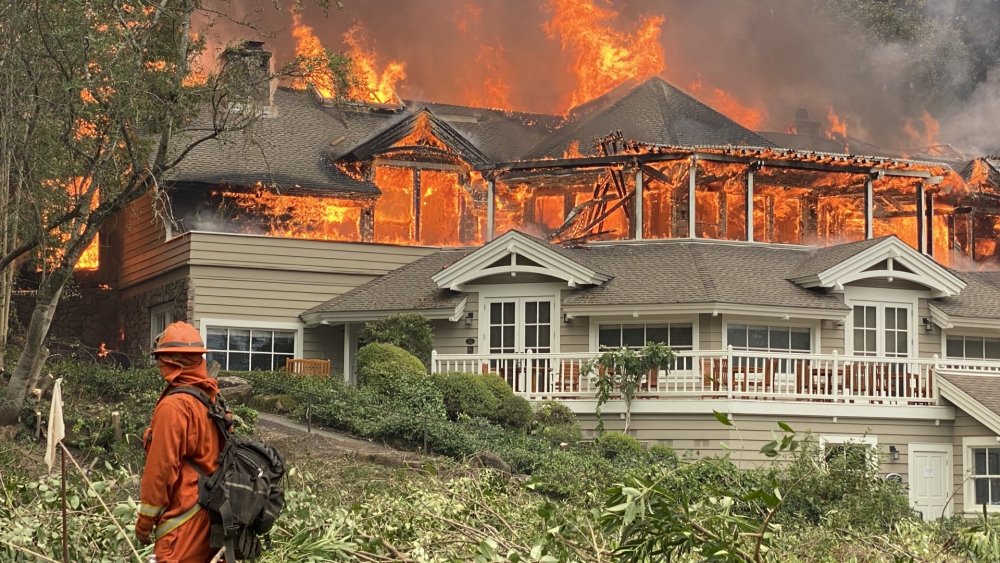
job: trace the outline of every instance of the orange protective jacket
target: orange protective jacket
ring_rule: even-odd
[[[198,364],[187,367],[160,362],[161,373],[168,384],[155,407],[150,428],[145,435],[146,462],[142,478],[140,515],[153,518],[156,526],[154,533],[158,563],[201,563],[209,561],[213,554],[209,544],[210,534],[210,517],[198,504],[198,470],[207,475],[216,471],[222,441],[217,428],[208,415],[206,407],[195,397],[182,393],[167,396],[169,391],[179,386],[191,386],[199,388],[214,400],[218,393],[218,383],[207,375],[206,363],[203,358]]]

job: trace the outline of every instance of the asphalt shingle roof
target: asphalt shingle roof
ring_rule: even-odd
[[[573,142],[579,143],[580,152],[587,154],[594,139],[605,136],[615,131],[622,131],[627,140],[654,144],[678,146],[743,146],[768,147],[775,146],[769,140],[746,128],[658,77],[653,77],[636,86],[634,82],[628,82],[575,110],[560,129],[529,151],[527,158],[561,157]]]
[[[430,279],[433,275],[472,252],[471,248],[462,250],[444,250],[428,255],[347,292],[331,300],[321,304],[303,313],[335,312],[396,311],[403,310],[429,310],[455,307],[463,299],[464,294],[445,289],[441,289]]]
[[[595,245],[572,250],[575,255],[583,255],[591,262],[601,264],[602,270],[614,277],[603,285],[575,291],[564,299],[565,305],[625,305],[687,303],[718,303],[848,310],[841,297],[801,287],[786,279],[808,252],[809,248],[801,248],[715,241],[666,240],[643,244]]]
[[[859,241],[832,246],[812,249],[804,259],[792,272],[791,278],[796,278],[817,275],[842,262],[876,245],[890,237],[877,238]]]
[[[964,272],[952,271],[953,274],[959,277],[967,283],[966,287],[957,296],[934,299],[932,303],[939,309],[950,316],[963,317],[1000,319],[1000,272]]]
[[[718,303],[825,309],[845,312],[849,310],[839,296],[801,287],[786,279],[808,253],[807,248],[714,241],[667,240],[638,244],[612,244],[560,249],[561,253],[582,264],[599,266],[599,271],[613,277],[601,286],[577,289],[565,298],[564,305],[628,305],[686,303]],[[401,268],[314,308],[305,313],[413,310],[438,309],[457,305],[463,294],[437,288],[431,276],[471,253],[472,249],[440,251]]]
[[[426,108],[472,143],[489,158],[497,162],[516,159],[550,132],[557,117],[409,101],[402,109],[323,106],[311,92],[278,87],[274,96],[274,116],[262,119],[256,133],[258,145],[247,145],[241,133],[231,134],[221,141],[209,141],[194,149],[171,174],[168,179],[174,181],[252,185],[259,181],[285,187],[299,187],[320,191],[349,192],[374,195],[380,193],[374,184],[357,180],[340,172],[333,164],[353,150],[403,121],[421,109]],[[178,147],[187,139],[194,139],[210,131],[206,123],[196,121],[190,130],[179,136]]]
[[[939,375],[957,387],[971,399],[979,403],[994,413],[1000,415],[1000,379],[994,375],[960,375],[948,372]]]
[[[280,88],[275,91],[274,103],[277,115],[260,120],[256,135],[260,141],[255,145],[246,144],[242,133],[230,133],[224,139],[206,141],[191,151],[169,175],[167,180],[217,184],[252,185],[257,182],[272,183],[284,188],[297,187],[320,191],[365,193],[374,195],[380,193],[374,184],[356,180],[338,171],[326,155],[331,142],[350,131],[330,112],[325,110],[309,93]],[[208,131],[195,122],[191,130],[181,135],[176,146],[185,146],[187,141],[203,135]]]

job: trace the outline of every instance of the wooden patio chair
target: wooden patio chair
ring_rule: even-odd
[[[307,376],[328,377],[330,373],[331,363],[330,359],[294,359],[290,358],[286,360],[285,371],[288,373]]]

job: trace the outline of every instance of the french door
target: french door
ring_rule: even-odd
[[[491,356],[498,355],[532,353],[543,354],[552,353],[555,337],[553,319],[554,306],[552,298],[505,298],[486,301],[486,322],[485,347]],[[499,374],[518,392],[540,392],[547,389],[550,381],[549,372],[551,362],[547,359],[501,358],[490,358],[490,370]]]
[[[866,302],[856,302],[853,307],[853,353],[857,356],[910,357],[912,353],[912,310],[910,305],[906,304]]]

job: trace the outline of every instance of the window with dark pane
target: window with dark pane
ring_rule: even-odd
[[[263,329],[243,329],[216,327],[208,327],[206,343],[208,351],[207,360],[218,362],[224,370],[237,371],[260,370],[275,370],[283,368],[286,360],[294,356],[295,342],[295,332]]]
[[[980,505],[985,504],[995,505],[1000,504],[1000,447],[974,447],[972,451],[974,475],[972,477],[974,481],[975,503]]]

